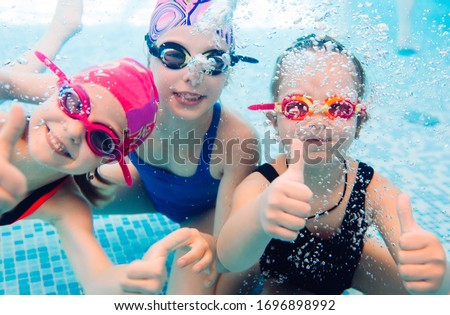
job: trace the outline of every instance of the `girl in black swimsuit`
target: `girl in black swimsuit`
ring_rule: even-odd
[[[223,265],[232,271],[244,270],[259,260],[262,273],[266,280],[264,293],[302,294],[341,294],[345,289],[354,288],[366,293],[403,293],[405,289],[411,293],[448,293],[449,285],[444,282],[447,265],[445,252],[437,236],[421,229],[413,219],[408,196],[401,193],[395,186],[364,163],[355,161],[346,153],[368,115],[362,102],[365,86],[365,76],[360,62],[339,43],[330,37],[319,37],[313,34],[299,39],[278,58],[272,83],[272,93],[276,102],[249,106],[254,110],[270,110],[267,115],[290,155],[283,154],[268,164],[264,164],[239,185],[234,194],[232,212],[218,238],[218,255]],[[376,271],[381,261],[375,262],[371,279],[363,271],[373,245],[366,247],[366,231],[370,223],[377,227],[389,251],[386,258],[394,268],[392,276]],[[396,267],[405,287],[398,281]]]

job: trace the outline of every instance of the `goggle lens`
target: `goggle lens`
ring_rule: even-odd
[[[116,147],[116,143],[112,137],[107,133],[105,131],[99,130],[93,130],[90,134],[90,142],[91,144],[99,154],[107,156],[111,155],[115,151]]]
[[[150,53],[160,59],[164,65],[171,69],[177,70],[185,67],[189,62],[192,58],[188,51],[182,46],[176,43],[168,42],[167,43],[163,43],[160,47],[156,47],[152,42],[150,45]],[[206,73],[215,76],[213,75],[218,75],[227,70],[228,68],[228,64],[226,61],[226,52],[219,50],[211,50],[202,54],[208,59],[208,63],[214,68]]]
[[[337,117],[345,119],[349,119],[350,118],[354,115],[355,111],[355,107],[350,101],[344,100],[340,100],[340,101],[330,104],[328,109],[328,113],[332,116],[337,118]]]
[[[287,118],[295,120],[300,120],[304,118],[309,112],[309,107],[306,103],[298,101],[289,101],[291,102],[287,102],[284,106],[284,113]]]
[[[173,69],[180,69],[185,66],[186,56],[183,52],[177,50],[172,48],[168,48],[161,50],[161,53],[159,57],[165,66],[166,65],[168,68]]]
[[[60,104],[63,110],[69,114],[81,114],[83,111],[83,103],[79,95],[75,90],[70,87],[64,87],[60,92]]]

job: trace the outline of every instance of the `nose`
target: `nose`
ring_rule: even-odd
[[[301,128],[306,132],[307,132],[313,135],[318,135],[322,133],[327,129],[328,125],[328,123],[326,119],[323,114],[313,114],[313,115],[306,118],[304,123]]]
[[[201,60],[198,60],[198,56],[194,56],[189,62],[186,67],[187,71],[185,69],[184,77],[183,77],[185,81],[186,82],[190,83],[193,87],[195,87],[201,84],[203,80],[205,73],[205,66]]]
[[[80,144],[85,135],[86,131],[86,129],[84,125],[80,120],[74,119],[70,119],[64,122],[63,123],[63,128],[67,138],[73,143],[76,144]]]
[[[326,126],[322,120],[318,120],[311,122],[308,126],[309,129],[317,131],[321,131],[325,129],[326,127]]]

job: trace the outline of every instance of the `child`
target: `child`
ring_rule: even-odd
[[[125,189],[108,208],[124,209],[128,212],[159,212],[185,227],[194,227],[204,233],[217,235],[230,210],[232,193],[239,182],[253,170],[259,158],[256,132],[231,110],[221,105],[219,98],[227,82],[231,67],[239,61],[258,62],[252,58],[236,55],[231,23],[225,17],[220,24],[208,23],[207,17],[220,20],[214,12],[220,2],[202,1],[158,0],[150,20],[150,28],[146,38],[149,51],[149,67],[154,74],[156,86],[160,96],[161,108],[155,130],[146,142],[130,158],[139,175],[133,188],[139,197],[138,204]],[[168,294],[190,294],[213,293],[212,282],[206,283],[209,288],[203,287],[201,279],[189,270],[173,266],[168,286]],[[101,173],[112,180],[114,171],[107,167]],[[201,25],[211,27],[201,29]],[[216,242],[211,238],[212,246]]]
[[[361,277],[361,259],[366,254],[365,233],[371,221],[377,227],[398,267],[399,273],[409,293],[447,293],[449,289],[449,273],[444,249],[435,235],[422,229],[414,222],[408,197],[366,164],[354,160],[346,153],[367,117],[367,111],[361,103],[364,95],[365,76],[360,62],[333,38],[312,35],[299,39],[278,58],[271,88],[275,103],[252,105],[251,109],[276,110],[266,114],[290,151],[290,156],[282,154],[273,161],[260,167],[237,187],[233,198],[232,211],[218,238],[217,247],[218,258],[225,267],[232,271],[244,270],[259,260],[266,281],[263,293],[302,294],[340,294],[350,286],[366,293],[383,293],[384,283],[378,283],[378,289],[374,291],[371,283]]]
[[[65,75],[55,64],[41,53],[36,51],[36,57],[58,76],[55,93],[34,111],[27,122],[20,107],[13,106],[10,115],[2,114],[3,123],[0,127],[1,164],[0,179],[0,225],[8,225],[25,218],[42,219],[52,223],[58,231],[64,248],[86,293],[159,293],[165,282],[165,261],[169,252],[186,245],[193,248],[183,259],[191,262],[199,260],[193,267],[203,269],[212,261],[212,254],[197,231],[190,229],[176,231],[150,249],[141,261],[137,261],[130,265],[113,266],[94,237],[90,207],[86,198],[97,207],[108,200],[113,192],[113,186],[104,179],[96,169],[103,163],[117,162],[127,183],[133,184],[124,157],[134,150],[147,138],[154,128],[158,106],[158,96],[151,71],[134,60],[127,58],[112,61],[100,66],[92,67],[70,78]],[[135,270],[145,267],[147,276],[140,274],[136,277]]]

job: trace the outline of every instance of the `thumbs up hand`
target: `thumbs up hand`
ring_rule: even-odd
[[[171,233],[161,240],[151,246],[142,259],[134,261],[127,266],[126,277],[121,283],[122,290],[129,293],[148,294],[161,294],[161,291],[167,279],[166,261],[171,252],[184,247],[190,248],[187,253],[178,259],[177,263],[182,267],[194,263],[192,268],[196,272],[202,272],[209,273],[204,285],[212,285],[217,278],[214,257],[210,242],[214,239],[206,240],[206,236],[202,234],[197,230],[192,228],[181,228]]]
[[[274,238],[288,241],[296,240],[299,231],[305,226],[307,217],[311,214],[311,208],[309,201],[313,195],[312,191],[304,184],[304,174],[303,143],[297,139],[292,139],[290,150],[290,163],[288,169],[270,184],[268,188],[264,191],[260,201],[259,212],[260,222],[266,234]]]
[[[446,257],[445,252],[437,236],[421,228],[415,221],[413,217],[409,198],[407,194],[400,194],[397,201],[397,211],[401,229],[401,235],[399,241],[398,268],[406,289],[413,294],[437,293],[444,280],[446,269]]]
[[[12,106],[9,116],[5,123],[0,128],[0,215],[14,206],[20,201],[27,190],[27,183],[25,175],[11,162],[13,154],[15,151],[15,145],[22,135],[26,125],[26,121],[22,107],[16,106]]]

